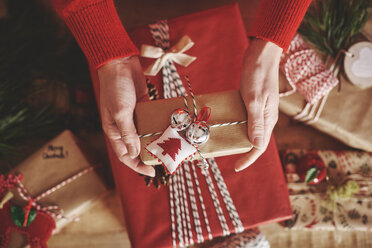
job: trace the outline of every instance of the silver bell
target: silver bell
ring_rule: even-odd
[[[192,120],[189,114],[189,112],[181,108],[179,108],[174,111],[171,117],[171,124],[172,128],[176,128],[178,130],[176,131],[181,131],[189,127],[192,122]]]
[[[186,137],[190,143],[196,145],[200,145],[205,143],[208,141],[210,134],[209,127],[206,123],[205,121],[199,121],[192,123],[189,127],[186,132]]]

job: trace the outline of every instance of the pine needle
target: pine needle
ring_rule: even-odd
[[[315,1],[310,7],[299,29],[299,33],[308,41],[314,45],[321,53],[335,57],[341,49],[347,50],[354,40],[356,33],[357,35],[367,20],[367,9],[369,6],[368,0],[322,0],[320,1]]]
[[[62,99],[70,109],[65,110],[65,112],[58,112],[55,95],[51,94],[54,85],[66,85],[66,95],[72,95],[73,89],[78,85],[90,85],[89,72],[82,53],[67,30],[58,20],[52,9],[48,10],[46,4],[36,0],[7,0],[8,14],[5,18],[0,19],[0,125],[0,169],[4,161],[9,161],[24,154],[23,144],[36,139],[49,139],[62,129],[75,127],[75,123],[86,126],[93,122],[91,116],[98,118],[98,114],[87,116],[88,110],[80,108],[75,115],[71,113],[76,107],[68,97]]]

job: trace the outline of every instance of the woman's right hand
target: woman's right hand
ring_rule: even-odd
[[[109,140],[116,155],[120,161],[135,171],[144,175],[155,177],[155,171],[152,166],[143,164],[138,157],[140,150],[140,141],[134,124],[133,117],[136,102],[147,96],[147,90],[143,71],[137,56],[131,56],[131,57],[116,59],[105,64],[97,70],[99,79],[100,91],[100,106],[102,122],[102,127]]]

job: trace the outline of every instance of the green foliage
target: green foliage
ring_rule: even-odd
[[[88,92],[91,91],[89,72],[84,56],[64,24],[44,1],[34,0],[7,0],[6,4],[8,11],[8,15],[0,20],[0,152],[0,161],[8,161],[20,156],[19,152],[25,142],[35,139],[50,139],[60,131],[67,128],[75,130],[77,125],[87,127],[91,123],[99,123],[98,116],[94,103],[87,111],[83,109],[75,103],[73,98],[76,87],[86,88]],[[88,119],[85,113],[89,112]],[[61,101],[63,107],[61,111]]]
[[[35,135],[41,135],[40,131],[41,132],[47,131],[54,122],[54,117],[52,114],[50,107],[39,108],[29,108],[26,106],[17,106],[9,111],[9,114],[3,116],[0,120],[0,154],[4,155],[5,154],[13,153],[17,150],[17,146],[13,142],[13,141],[22,139],[26,139],[31,137],[35,137]]]
[[[299,33],[308,41],[315,45],[317,49],[327,55],[335,57],[341,49],[347,50],[352,43],[355,36],[358,33],[365,23],[367,19],[367,9],[369,5],[367,0],[317,0],[311,5],[299,29]]]
[[[358,183],[352,180],[350,180],[345,183],[341,185],[337,186],[334,185],[328,186],[326,193],[327,199],[327,203],[329,208],[334,209],[336,208],[336,200],[341,199],[346,200],[350,199],[353,195],[358,193],[360,190]]]
[[[51,118],[51,108],[48,106],[31,106],[28,102],[28,98],[31,94],[38,97],[42,91],[36,92],[30,92],[36,75],[43,75],[40,60],[44,58],[43,53],[43,49],[36,44],[40,38],[33,38],[37,35],[41,35],[42,30],[44,29],[40,22],[40,18],[32,18],[34,14],[41,14],[39,9],[35,7],[35,3],[31,2],[27,3],[18,1],[17,2],[25,6],[27,10],[22,10],[13,3],[8,2],[8,16],[0,21],[0,32],[3,34],[0,40],[0,145],[0,158],[15,152],[17,147],[16,142],[40,134],[41,131],[47,131],[43,129],[53,123],[53,118]],[[30,11],[35,11],[32,15]],[[41,45],[45,45],[44,41]]]
[[[306,172],[305,181],[307,183],[309,183],[313,181],[318,175],[318,169],[314,167],[312,168],[311,168]]]
[[[16,206],[12,206],[11,209],[11,217],[16,226],[23,227],[25,220],[25,215],[24,210],[20,207]],[[35,209],[31,209],[30,211],[26,225],[26,227],[30,225],[34,220],[36,218],[36,214],[37,214]]]

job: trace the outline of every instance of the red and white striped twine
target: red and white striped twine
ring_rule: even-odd
[[[183,247],[198,242],[204,241],[202,221],[204,225],[208,239],[212,239],[213,237],[208,217],[207,209],[204,203],[203,196],[199,182],[198,176],[194,165],[203,164],[208,164],[208,161],[201,155],[203,159],[198,161],[186,161],[183,166],[170,179],[169,184],[170,206],[172,241],[173,247]],[[244,229],[240,219],[223,178],[218,169],[216,163],[212,158],[213,167],[211,173],[214,175],[217,186],[224,202],[220,202],[215,188],[213,184],[213,180],[208,169],[201,170],[207,184],[209,193],[211,195],[216,212],[223,231],[224,236],[229,235],[230,231],[227,222],[224,211],[222,210],[221,203],[226,205],[231,220],[236,232],[240,232]],[[165,99],[182,96],[184,97],[185,109],[190,110],[185,96],[188,94],[172,61],[169,61],[163,68],[163,90]],[[149,25],[155,44],[165,50],[169,49],[170,45],[169,40],[169,28],[166,21],[161,21],[157,23]],[[191,97],[194,110],[194,119],[197,115],[197,111],[195,97],[191,88],[189,78],[186,77]],[[211,127],[216,127],[230,125],[236,125],[246,123],[246,121],[240,121],[236,122],[215,124]],[[141,135],[140,137],[146,137],[159,134],[159,133]],[[193,229],[196,234],[196,240],[194,240]],[[200,217],[198,207],[202,208]],[[191,209],[189,209],[189,200]],[[191,230],[192,226],[195,227]]]
[[[211,166],[211,170],[218,188],[221,194],[223,200],[228,211],[228,213],[233,224],[235,229],[236,233],[240,233],[244,231],[244,228],[234,204],[226,185],[225,181],[224,181],[221,173],[214,158],[210,158],[209,157],[208,162]]]
[[[286,53],[281,56],[280,69],[285,75],[292,88],[289,92],[280,93],[280,97],[289,95],[293,93],[297,90],[300,94],[302,94],[308,103],[314,104],[320,100],[324,96],[328,94],[339,82],[332,72],[325,66],[320,58],[313,49],[310,49],[309,47],[299,34],[296,34],[291,43]]]
[[[42,193],[38,196],[33,198],[20,180],[18,182],[17,190],[21,198],[27,202],[38,211],[41,211],[48,214],[52,217],[56,219],[70,219],[76,221],[79,219],[77,218],[69,218],[64,216],[64,210],[57,205],[41,206],[38,201],[53,193],[58,190],[86,174],[98,167],[102,165],[96,165],[85,169],[81,171],[69,178],[65,180],[53,187]]]

